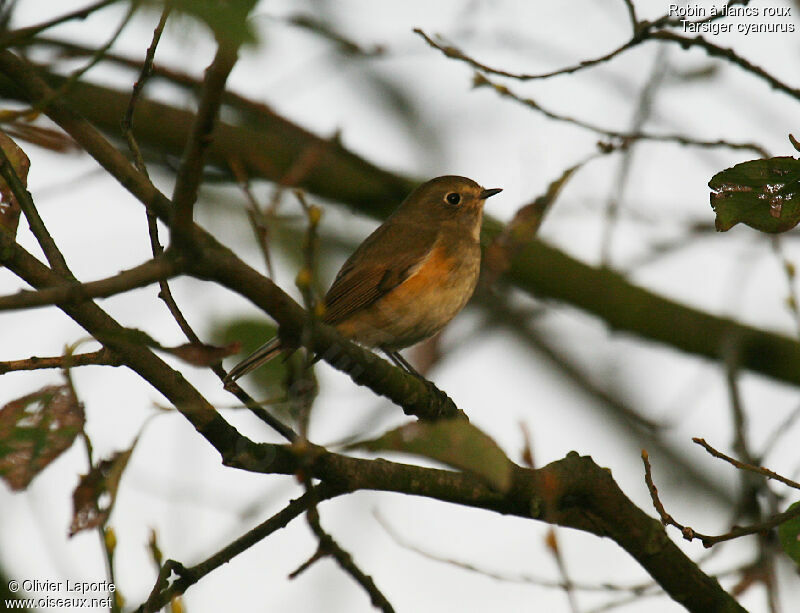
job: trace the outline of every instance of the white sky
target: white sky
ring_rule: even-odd
[[[340,130],[343,144],[381,167],[422,179],[442,174],[462,174],[505,191],[487,204],[490,213],[506,221],[566,168],[593,152],[597,134],[545,118],[488,90],[470,89],[472,70],[428,47],[411,29],[442,34],[485,64],[525,72],[548,71],[606,53],[629,38],[630,29],[623,1],[359,2],[261,2],[252,19],[263,43],[245,51],[230,80],[231,89],[269,104],[279,113],[323,137]],[[322,521],[400,611],[569,611],[562,591],[495,580],[423,558],[396,545],[372,515],[375,509],[409,541],[438,554],[510,575],[530,574],[558,580],[558,572],[543,542],[547,525],[395,494],[361,493],[322,505]],[[156,528],[163,553],[188,565],[198,562],[273,513],[302,491],[290,478],[249,474],[221,467],[213,449],[177,414],[158,417],[147,426],[125,475],[111,522],[118,534],[117,584],[132,607],[145,599],[156,577],[145,547],[150,529]],[[643,478],[637,441],[619,435],[603,410],[504,330],[481,328],[481,311],[468,308],[445,333],[442,346],[452,352],[430,377],[517,461],[522,446],[520,420],[530,427],[538,464],[557,460],[574,448],[612,470],[619,485],[634,502],[654,516]],[[733,488],[739,476],[690,443],[696,435],[729,452],[732,433],[724,377],[720,366],[610,332],[594,319],[565,308],[550,311],[535,325],[603,384],[646,415],[675,424],[666,436],[688,457]],[[79,279],[94,281],[148,258],[144,209],[84,155],[62,156],[26,146],[32,163],[28,185],[50,230]],[[787,133],[799,135],[797,101],[697,50],[686,52],[671,44],[662,58],[671,68],[659,92],[647,132],[681,132],[699,139],[758,142],[774,155],[792,155]],[[711,235],[630,274],[635,283],[700,308],[789,335],[797,334],[785,305],[786,282],[768,238],[739,226],[727,234]],[[188,611],[370,611],[369,599],[332,561],[321,561],[293,582],[285,579],[316,547],[304,520],[299,519],[192,587],[185,596]],[[15,578],[99,580],[105,576],[96,534],[87,532],[67,540],[72,490],[85,467],[85,453],[78,443],[18,494],[0,484],[0,561]],[[622,217],[612,250],[612,263],[625,268],[654,242],[678,236],[683,222],[713,223],[706,182],[719,170],[754,156],[746,152],[646,143],[637,147],[622,203]],[[596,69],[533,83],[506,82],[510,88],[557,112],[622,131],[630,125],[640,91],[653,68],[659,46],[649,42]],[[127,370],[91,367],[74,373],[98,458],[127,447],[162,398]],[[539,233],[545,240],[588,262],[599,262],[605,206],[618,174],[619,155],[586,165],[566,188]],[[316,369],[324,387],[313,414],[311,436],[322,445],[351,436],[377,411],[379,423],[365,435],[405,422],[401,412],[323,365]],[[28,313],[0,313],[0,360],[55,354],[85,335],[54,308]],[[612,542],[563,528],[558,533],[571,578],[586,583],[640,583],[647,575]],[[796,34],[725,34],[710,38],[797,88],[800,37]],[[236,190],[213,188],[198,219],[249,262],[261,265],[244,213],[244,199]],[[258,313],[241,299],[197,280],[175,281],[175,297],[201,336],[226,317]],[[747,374],[741,385],[755,450],[796,404],[796,390]],[[654,475],[667,508],[679,520],[709,534],[725,530],[728,512],[694,491],[687,497],[680,475],[667,474],[653,455]],[[182,343],[181,335],[151,287],[100,303],[123,324],[144,329],[165,345]],[[182,18],[168,27],[156,61],[199,75],[214,53],[208,34]],[[280,20],[281,16],[317,10],[358,44],[386,46],[383,59],[346,61],[332,54],[329,44]],[[54,31],[59,37],[101,45],[124,14],[122,5]],[[60,379],[57,372],[10,373],[0,379],[0,405]],[[142,58],[158,15],[153,10],[137,17],[113,49]],[[374,86],[375,74],[404,91],[417,115],[410,124],[398,120]],[[15,26],[34,24],[82,3],[25,0],[18,8]],[[788,475],[797,469],[797,425],[767,457],[770,468]],[[322,228],[331,234],[352,226],[353,241],[362,239],[374,225],[327,206]],[[175,364],[218,407],[234,404],[211,374]],[[726,545],[707,567],[716,573],[749,559],[752,543]],[[225,417],[257,440],[278,440],[247,414],[226,411]],[[799,25],[797,3],[753,0],[752,7],[792,7],[792,19],[729,18],[730,24],[781,21]],[[787,563],[778,571],[787,613],[800,594]],[[669,599],[654,598],[621,610],[659,613],[683,610]],[[636,1],[640,19],[656,18],[670,9],[667,1]],[[98,66],[88,77],[129,87],[132,77]],[[674,75],[714,65],[713,81],[680,82]],[[754,587],[741,600],[751,612],[767,611],[763,590]],[[293,294],[294,270],[281,258],[276,281]],[[580,593],[581,612],[605,602],[607,594]],[[14,275],[0,270],[0,295],[21,288]],[[18,240],[33,253],[40,253],[23,221]],[[800,253],[792,237],[783,249],[796,262]],[[702,545],[679,543],[693,557],[703,554]],[[169,194],[171,178],[158,170],[156,179]],[[173,91],[157,86],[151,93],[176,101]],[[266,200],[268,186],[256,185],[257,196]],[[325,265],[329,280],[340,262]]]

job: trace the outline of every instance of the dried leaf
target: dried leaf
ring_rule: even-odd
[[[111,458],[102,460],[94,466],[88,474],[81,476],[79,483],[73,493],[73,504],[74,512],[69,535],[73,536],[78,532],[105,524],[113,508],[120,480],[133,451],[136,441],[132,445],[128,450],[113,454]]]
[[[66,153],[79,150],[79,145],[68,135],[61,131],[43,127],[32,125],[26,122],[17,121],[6,125],[5,130],[8,135],[19,140],[23,140],[38,146],[59,153]]]
[[[19,204],[10,187],[4,179],[0,177],[0,226],[9,232],[12,236],[16,236],[20,215]],[[4,132],[0,131],[0,147],[8,158],[13,168],[23,185],[27,186],[27,178],[30,162],[24,151]]]
[[[356,443],[347,447],[366,449],[372,451],[399,451],[431,458],[459,469],[470,472],[486,481],[493,487],[502,492],[506,491],[510,488],[512,475],[512,464],[501,449],[491,438],[469,422],[462,420],[441,420],[433,423],[413,423],[390,431],[375,439]]]
[[[579,169],[585,162],[583,162],[566,169],[558,178],[550,183],[546,192],[538,197],[532,202],[520,208],[501,234],[497,235],[493,241],[487,246],[483,262],[484,278],[486,282],[492,283],[510,267],[513,260],[522,248],[534,238],[547,212],[555,201],[560,191],[575,171]]]
[[[65,450],[69,448],[84,425],[84,410],[68,385],[50,386],[6,404],[0,411],[0,475],[14,491],[25,489],[34,477]]]
[[[241,343],[237,342],[232,342],[222,347],[206,344],[199,344],[189,343],[173,348],[161,348],[165,351],[192,365],[202,367],[209,366],[217,363],[226,357],[241,352]]]
[[[715,224],[717,231],[726,231],[740,222],[760,231],[771,233],[785,232],[800,223],[800,161],[791,157],[777,157],[767,159],[753,160],[741,163],[716,174],[708,184],[711,189],[710,202],[716,214]]]

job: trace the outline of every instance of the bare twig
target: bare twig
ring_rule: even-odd
[[[343,493],[343,490],[323,484],[315,487],[313,492],[307,492],[302,496],[290,502],[285,508],[205,560],[191,567],[185,567],[172,559],[166,561],[147,601],[136,609],[134,613],[144,613],[148,611],[157,611],[176,596],[182,594],[206,575],[248,549],[274,532],[284,527],[293,519],[305,511],[314,500],[319,502],[333,498]],[[169,579],[173,572],[179,577],[170,583]]]
[[[471,563],[440,555],[411,543],[394,528],[381,513],[376,510],[373,515],[392,540],[399,546],[430,560],[446,564],[502,582],[534,585],[547,588],[558,589],[565,589],[566,585],[563,580],[555,580],[525,573],[512,575],[506,574],[480,567]],[[651,582],[639,584],[623,585],[608,583],[600,583],[596,584],[572,582],[573,589],[589,592],[630,592],[636,595],[641,595],[646,592],[663,593],[658,584]]]
[[[475,69],[483,73],[525,81],[548,78],[559,75],[573,73],[608,61],[620,54],[648,40],[657,40],[675,43],[686,49],[693,46],[702,48],[709,56],[722,58],[763,80],[774,88],[800,100],[800,89],[792,87],[740,56],[731,49],[718,46],[699,36],[692,38],[657,28],[667,26],[682,25],[681,21],[670,20],[667,16],[653,22],[645,23],[637,22],[632,5],[626,0],[628,11],[634,27],[634,34],[629,40],[608,54],[554,71],[539,74],[515,73],[494,68],[481,63],[467,55],[454,46],[439,44],[418,27],[413,31],[421,36],[430,46],[437,49],[450,58],[465,62]],[[697,22],[712,21],[724,17],[720,14]],[[729,2],[730,5],[742,2]]]
[[[135,106],[147,80],[152,72],[154,58],[156,50],[172,7],[168,3],[163,10],[159,21],[154,31],[151,43],[147,50],[138,78],[134,84],[129,103],[121,124],[123,133],[134,157],[134,163],[139,171],[148,176],[147,169],[132,130]],[[158,254],[154,250],[154,255]]]
[[[565,562],[560,550],[555,528],[551,526],[547,531],[546,540],[546,545],[553,556],[562,579],[563,590],[566,595],[570,610],[574,613],[578,613],[579,609],[575,595],[575,587],[568,574]]]
[[[473,82],[474,87],[490,87],[502,97],[509,98],[534,110],[553,120],[568,123],[595,132],[608,138],[620,141],[624,144],[636,141],[648,141],[669,142],[687,146],[693,146],[703,148],[717,148],[722,147],[737,150],[747,150],[755,153],[762,157],[769,157],[769,153],[760,145],[753,143],[738,143],[721,139],[713,141],[700,140],[679,134],[654,134],[643,132],[622,132],[605,128],[580,119],[553,112],[543,107],[533,99],[520,96],[512,91],[506,86],[489,80],[484,74],[476,73]]]
[[[610,266],[612,262],[612,248],[614,233],[617,226],[619,211],[627,183],[634,156],[635,147],[629,146],[624,149],[613,186],[613,192],[606,203],[605,220],[601,242],[600,259],[601,265]],[[650,75],[639,96],[635,112],[629,128],[631,133],[640,133],[649,118],[652,111],[654,96],[661,85],[668,68],[668,64],[665,49],[661,48],[656,55]],[[633,4],[628,0],[627,4],[631,12],[631,18],[635,20]]]
[[[369,575],[363,572],[355,563],[351,555],[340,546],[333,537],[322,528],[317,503],[316,492],[307,473],[301,470],[300,474],[305,485],[310,502],[306,512],[306,518],[311,529],[318,541],[318,547],[315,553],[310,558],[291,574],[290,578],[296,577],[318,560],[328,556],[332,557],[343,571],[354,579],[364,590],[370,598],[372,605],[385,613],[394,613],[394,608]]]
[[[89,61],[82,67],[74,71],[62,82],[60,86],[38,101],[31,108],[18,111],[4,112],[0,118],[4,121],[13,121],[19,118],[32,116],[47,108],[54,100],[65,95],[80,78],[101,60],[105,54],[117,40],[139,7],[136,3],[132,3],[119,25],[105,44],[93,52]]]
[[[93,4],[66,14],[59,16],[37,25],[24,27],[7,33],[0,37],[0,48],[5,48],[15,46],[23,42],[41,32],[60,24],[77,19],[84,19],[98,10],[117,2],[117,0],[102,0]]]
[[[715,457],[723,460],[729,463],[738,469],[752,472],[777,481],[796,489],[800,489],[800,484],[769,469],[744,462],[741,462],[717,450],[705,441],[703,438],[693,437],[692,441],[704,448],[708,453]]]
[[[162,279],[178,275],[181,271],[181,266],[175,258],[163,255],[130,269],[104,279],[85,283],[71,282],[34,291],[24,290],[12,295],[0,296],[0,311],[36,307],[69,302],[77,302],[115,295],[148,285]]]
[[[447,57],[465,62],[475,69],[484,73],[511,78],[522,81],[545,79],[560,75],[569,74],[606,62],[627,50],[643,42],[643,38],[633,38],[619,47],[604,55],[588,60],[584,60],[576,64],[552,71],[538,74],[515,73],[491,67],[481,63],[467,55],[454,46],[441,44],[435,41],[419,28],[415,28],[414,32],[421,36],[430,46],[440,51]]]
[[[269,249],[269,227],[266,221],[264,213],[250,186],[250,181],[244,166],[238,158],[230,158],[229,163],[230,169],[246,198],[248,205],[247,212],[250,223],[263,256],[268,276],[274,279],[275,277]]]
[[[238,45],[233,42],[230,46],[220,42],[215,58],[207,70],[197,112],[176,176],[176,180],[172,199],[174,210],[171,222],[172,239],[182,241],[189,239],[193,225],[193,210],[201,180],[206,151],[211,142],[212,134],[227,79],[237,60],[238,54]]]
[[[634,36],[637,34],[640,27],[640,24],[637,18],[635,7],[632,0],[623,0],[628,13],[632,29],[632,32]]]
[[[6,153],[0,147],[0,174],[10,188],[28,222],[30,228],[51,266],[55,271],[74,279],[63,256],[41,218],[30,194],[22,183]]]
[[[88,365],[97,365],[118,366],[122,365],[122,361],[112,352],[106,348],[93,352],[66,356],[42,357],[32,357],[25,359],[0,362],[0,375],[14,371],[24,371],[57,368],[64,368],[68,362],[69,367],[76,367]]]
[[[655,40],[661,40],[676,43],[684,49],[691,47],[698,47],[706,51],[707,55],[724,59],[763,80],[773,88],[800,101],[800,88],[794,88],[783,82],[761,68],[753,64],[746,59],[738,55],[733,49],[720,47],[699,36],[693,38],[687,37],[668,31],[661,31],[648,34],[648,38]]]
[[[653,482],[649,460],[646,450],[642,450],[642,458],[645,470],[645,481],[655,509],[664,525],[671,525],[679,530],[682,534],[684,539],[690,541],[697,539],[707,548],[721,542],[732,540],[744,536],[763,533],[773,529],[789,520],[800,516],[800,506],[774,515],[762,522],[747,526],[733,526],[729,532],[715,536],[699,533],[691,527],[677,522],[665,509],[659,497],[657,488]],[[692,439],[696,442],[703,439]]]

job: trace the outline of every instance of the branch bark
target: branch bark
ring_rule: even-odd
[[[723,347],[732,338],[741,343],[742,367],[792,385],[800,385],[800,344],[789,337],[742,324],[728,318],[716,316],[669,299],[635,285],[612,270],[590,266],[541,241],[533,240],[517,255],[505,279],[536,297],[564,302],[599,318],[615,331],[628,333],[688,353],[718,361]],[[280,181],[295,160],[312,148],[321,150],[312,172],[305,173],[297,185],[321,197],[346,204],[366,215],[384,219],[411,190],[416,182],[378,168],[333,141],[324,140],[269,111],[262,106],[256,122],[246,128],[220,122],[208,152],[207,163],[227,171],[231,159],[239,160],[248,176]],[[144,145],[179,156],[193,120],[190,112],[141,98],[137,104],[137,139]],[[127,108],[128,94],[85,83],[77,83],[68,94],[69,104],[106,132],[118,136],[118,125]],[[20,60],[9,51],[0,53],[0,71],[16,83],[0,82],[0,95],[42,97],[44,82],[20,68]],[[140,189],[131,177],[114,175],[143,202],[155,200],[155,188]],[[102,162],[92,149],[72,133],[73,126],[64,121],[66,111],[54,104],[50,108],[51,117]],[[486,215],[482,235],[484,245],[501,232],[504,225]],[[253,114],[258,104],[248,108]]]

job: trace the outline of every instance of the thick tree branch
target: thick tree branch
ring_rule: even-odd
[[[119,325],[92,302],[60,306],[66,313],[122,358],[125,363],[163,393],[193,425],[221,453],[225,464],[243,469],[274,474],[293,474],[300,468],[310,471],[311,476],[343,492],[365,489],[401,492],[545,521],[609,537],[631,554],[674,598],[692,612],[743,611],[713,578],[708,577],[668,539],[661,525],[631,503],[614,482],[608,471],[574,453],[537,471],[515,466],[512,488],[504,494],[491,489],[482,480],[463,473],[404,465],[385,461],[356,459],[312,447],[301,455],[294,447],[253,443],[230,426],[198,392],[148,348],[128,341]],[[302,309],[268,280],[253,271],[201,229],[193,225],[191,238],[202,256],[193,264],[192,273],[222,282],[269,310],[289,335],[298,332],[305,318]],[[130,191],[161,215],[169,213],[169,202],[84,120],[69,110],[60,100],[49,103],[47,112]],[[342,341],[333,330],[322,325],[312,340],[313,349],[335,364],[337,358],[345,357],[366,370],[353,378],[358,381],[367,380],[385,395],[417,391],[413,384],[397,375],[391,366],[358,347]],[[22,249],[7,234],[0,234],[0,259],[10,269],[38,289],[62,284],[65,280]],[[36,100],[47,93],[47,88],[12,54],[0,51],[0,70],[14,77]],[[425,385],[418,392],[428,401]],[[358,190],[361,185],[350,185],[344,189]]]
[[[576,529],[612,539],[638,561],[667,592],[690,611],[706,613],[744,611],[719,585],[716,580],[708,576],[668,538],[662,525],[633,504],[618,487],[608,470],[596,465],[591,458],[572,452],[565,458],[535,470],[514,466],[513,487],[505,494],[493,490],[479,479],[466,474],[390,462],[347,457],[316,448],[316,457],[309,459],[307,454],[300,458],[291,447],[275,445],[258,445],[270,449],[262,453],[272,456],[272,461],[264,465],[252,462],[253,451],[225,457],[226,464],[251,470],[292,475],[301,465],[310,471],[312,476],[348,491],[364,489],[397,492],[416,495],[546,522]]]
[[[316,326],[312,344],[315,352],[336,368],[345,372],[358,384],[365,385],[403,407],[407,413],[430,419],[463,415],[446,395],[354,344],[344,340],[329,326]],[[193,257],[186,259],[186,263],[192,262],[192,271],[196,276],[215,280],[248,298],[275,318],[287,338],[298,342],[306,316],[302,308],[271,281],[244,263],[209,234],[195,225],[192,230]],[[164,221],[170,220],[171,202],[90,124],[60,100],[52,100],[45,111],[129,191]],[[27,88],[32,99],[45,98],[52,90],[35,75],[31,67],[8,51],[1,51],[0,56],[0,72],[5,72]],[[157,120],[160,125],[169,125],[163,116]]]
[[[667,538],[662,526],[630,502],[612,479],[609,472],[599,467],[589,458],[580,458],[576,453],[538,470],[515,467],[512,488],[506,493],[500,493],[487,486],[483,480],[466,474],[374,460],[366,460],[330,453],[321,448],[311,447],[300,455],[293,447],[254,443],[241,435],[221,417],[193,387],[146,347],[128,342],[121,327],[95,304],[86,302],[78,305],[62,305],[62,309],[91,334],[120,356],[123,362],[163,393],[192,424],[221,454],[226,465],[252,471],[276,474],[293,474],[301,468],[331,486],[345,492],[366,489],[401,492],[541,520],[611,538],[637,560],[670,595],[692,612],[743,611],[717,582],[706,575]],[[0,233],[0,257],[4,265],[36,288],[64,283],[60,277],[18,246],[6,233]]]
[[[78,303],[69,303],[58,305],[63,311],[106,347],[119,356],[123,363],[136,372],[164,395],[214,447],[221,451],[230,449],[240,437],[239,433],[218,414],[216,410],[197,390],[184,380],[180,373],[174,370],[145,345],[131,341],[125,329],[94,303],[85,301]],[[0,231],[0,263],[31,285],[38,289],[64,285],[66,279],[47,267],[17,244],[7,233]]]
[[[541,298],[550,298],[570,304],[602,319],[614,330],[626,332],[690,353],[717,360],[728,334],[743,342],[742,367],[794,385],[800,384],[800,344],[787,337],[748,326],[692,308],[640,288],[612,270],[592,267],[538,240],[532,240],[515,259],[506,279],[520,288]],[[298,185],[324,198],[348,204],[367,215],[384,219],[416,183],[377,168],[338,145],[321,139],[263,108],[258,120],[261,129],[238,127],[220,122],[208,154],[208,163],[226,170],[230,159],[239,159],[248,175],[279,181],[295,159],[313,147],[322,147],[313,171],[304,175]],[[143,99],[137,104],[137,137],[141,143],[178,156],[190,126],[191,113]],[[50,116],[86,148],[104,166],[113,158],[112,174],[145,203],[165,198],[121,166],[116,150],[88,134],[92,127],[59,102],[49,109]],[[119,120],[127,108],[127,94],[79,82],[68,95],[69,103],[110,133],[116,133]],[[0,70],[35,99],[44,95],[47,86],[8,51],[0,53]],[[502,230],[503,225],[487,215],[482,238],[485,245]],[[0,94],[20,96],[20,91],[0,82]],[[166,207],[158,214],[166,219]]]

